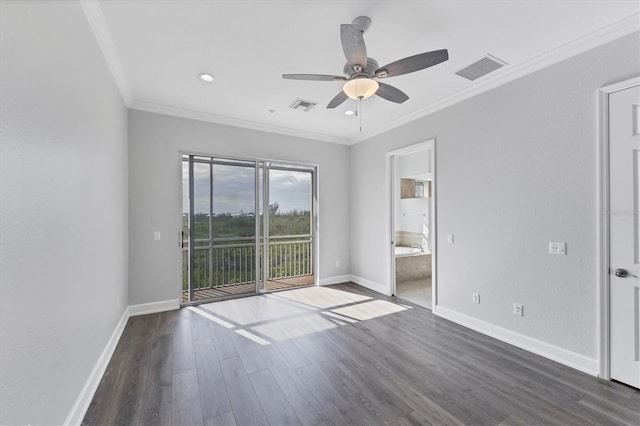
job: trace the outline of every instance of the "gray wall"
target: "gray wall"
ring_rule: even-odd
[[[122,315],[127,304],[127,111],[82,10],[79,2],[15,2],[1,1],[0,6],[0,329],[0,424],[61,424],[68,415]]]
[[[320,244],[320,278],[325,279],[346,274],[350,271],[348,167],[349,161],[349,146],[307,140],[286,136],[145,112],[133,110],[129,111],[129,200],[130,240],[129,289],[130,305],[177,299],[179,290],[178,272],[179,192],[180,188],[179,151],[192,152],[233,157],[261,158],[318,164],[320,212],[319,236]],[[161,231],[161,241],[153,241],[153,231]],[[335,261],[340,261],[340,267],[336,268]]]
[[[354,146],[351,152],[351,262],[353,275],[388,286],[386,230],[388,215],[385,197],[379,196],[385,187],[385,152],[436,137],[438,265],[439,304],[451,310],[593,359],[597,359],[598,301],[597,188],[598,179],[597,88],[639,75],[639,34],[635,33],[519,79]],[[548,241],[567,241],[568,256],[548,255]],[[512,315],[512,302],[524,303],[525,316],[521,318]],[[481,305],[472,304],[472,291],[481,293]],[[446,244],[447,233],[455,233],[455,244]]]

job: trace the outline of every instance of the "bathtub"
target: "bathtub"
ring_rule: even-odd
[[[417,247],[395,246],[394,251],[395,251],[396,277],[397,282],[407,281],[421,279],[431,277],[432,271],[431,259],[432,257],[430,252],[426,252]]]
[[[424,253],[421,249],[417,247],[395,246],[394,250],[395,256],[396,257],[409,256],[416,255]]]

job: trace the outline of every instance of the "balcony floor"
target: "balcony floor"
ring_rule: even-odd
[[[250,283],[231,286],[214,288],[197,290],[194,293],[194,297],[192,301],[196,301],[220,298],[225,297],[236,296],[255,293],[255,283]],[[302,277],[286,278],[267,281],[267,288],[269,292],[278,291],[308,286],[314,284],[314,275],[300,276]],[[182,291],[182,303],[189,303],[189,298],[188,291]]]

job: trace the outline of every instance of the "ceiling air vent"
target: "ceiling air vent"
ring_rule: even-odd
[[[303,111],[304,112],[308,112],[314,108],[318,103],[316,102],[305,100],[298,98],[297,97],[289,106],[289,108]]]
[[[472,81],[484,76],[508,64],[507,63],[495,57],[490,55],[486,55],[486,56],[466,67],[455,73],[460,76],[468,79]]]

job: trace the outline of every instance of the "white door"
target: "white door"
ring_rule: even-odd
[[[635,387],[640,388],[640,278],[640,219],[639,214],[640,192],[640,85],[609,94],[610,168],[610,304],[610,372],[611,378]]]

